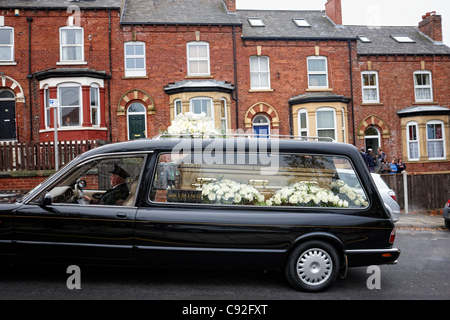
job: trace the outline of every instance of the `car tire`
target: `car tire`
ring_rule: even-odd
[[[446,228],[450,230],[450,220],[445,220],[444,219]]]
[[[336,250],[333,246],[326,242],[318,240],[313,240],[302,244],[292,251],[287,261],[285,273],[287,279],[293,287],[300,291],[313,292],[319,292],[328,289],[335,281],[339,274],[340,259]]]

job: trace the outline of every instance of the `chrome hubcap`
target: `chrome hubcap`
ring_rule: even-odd
[[[310,286],[316,286],[321,284],[325,282],[331,275],[333,266],[332,261],[330,257],[327,252],[321,249],[317,248],[312,248],[304,252],[299,258],[297,264],[297,273],[302,282]]]

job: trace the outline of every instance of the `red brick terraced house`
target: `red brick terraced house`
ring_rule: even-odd
[[[236,0],[175,0],[171,1],[105,0],[66,1],[46,0],[5,0],[0,3],[0,118],[4,128],[0,134],[0,140],[32,141],[53,141],[54,120],[50,99],[58,99],[58,134],[60,140],[85,139],[103,139],[115,142],[154,136],[168,127],[176,115],[187,112],[206,113],[218,127],[227,130],[241,129],[264,134],[331,137],[337,141],[374,149],[382,146],[389,158],[402,158],[411,172],[450,170],[450,95],[447,84],[450,79],[450,49],[442,43],[441,17],[433,13],[424,16],[419,26],[374,28],[342,25],[341,0],[325,1],[323,11],[236,10]]]

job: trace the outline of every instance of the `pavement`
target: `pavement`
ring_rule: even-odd
[[[445,226],[444,219],[442,215],[435,215],[423,212],[413,213],[409,213],[407,214],[402,212],[399,217],[399,221],[395,223],[396,228],[400,228],[435,229],[441,229],[449,231]]]

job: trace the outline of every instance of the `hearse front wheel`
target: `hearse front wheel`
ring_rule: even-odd
[[[302,291],[317,292],[322,291],[330,287],[336,279],[339,273],[339,258],[338,254],[333,246],[326,242],[318,240],[312,240],[304,243],[297,247],[289,256],[286,267],[286,276],[291,285],[297,289]]]

